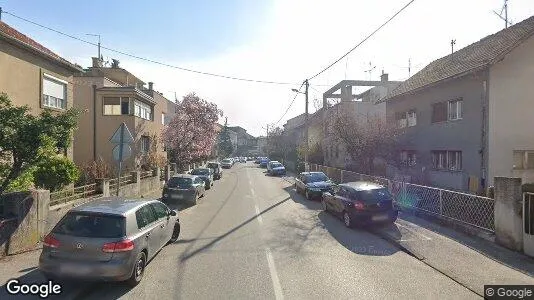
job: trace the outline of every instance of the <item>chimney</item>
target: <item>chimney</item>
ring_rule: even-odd
[[[153,90],[153,82],[148,82],[148,90],[151,91]]]
[[[96,57],[92,57],[92,67],[97,68],[103,67],[102,66],[102,61],[101,59]]]
[[[380,77],[382,82],[388,82],[388,74],[386,73],[383,72],[385,71],[382,71],[382,75]]]

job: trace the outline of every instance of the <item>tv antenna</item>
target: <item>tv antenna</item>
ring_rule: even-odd
[[[513,25],[512,21],[508,19],[508,0],[504,0],[504,3],[502,8],[501,9],[500,13],[494,10],[493,13],[495,13],[498,17],[504,21],[505,21],[505,28],[508,28],[508,25]],[[504,17],[503,15],[504,13]]]
[[[369,77],[371,81],[372,79],[372,74],[371,76],[372,71],[376,68],[376,66],[372,66],[372,64],[373,63],[369,62],[369,69],[365,71],[365,72],[369,73]]]

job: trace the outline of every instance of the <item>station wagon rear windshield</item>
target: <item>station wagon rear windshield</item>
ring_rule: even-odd
[[[196,169],[192,171],[192,174],[195,175],[208,175],[210,174],[210,170],[206,168],[207,169]]]
[[[284,166],[280,163],[273,163],[272,166],[272,168],[277,168],[282,167]]]
[[[192,185],[192,180],[191,178],[183,177],[173,177],[169,179],[168,183],[168,187],[188,187]]]
[[[218,163],[208,163],[208,167],[213,169],[218,168],[219,164],[218,166]]]
[[[221,161],[224,163],[230,163],[230,160],[229,159],[225,159]]]
[[[376,189],[361,191],[357,192],[357,194],[356,198],[366,203],[367,204],[375,204],[379,202],[390,200],[390,202],[393,198],[391,194],[388,190],[387,188],[379,188],[381,189]]]
[[[56,226],[52,232],[54,233],[80,237],[103,238],[117,238],[125,236],[125,218],[118,215],[111,215],[90,213],[78,212],[69,212]]]

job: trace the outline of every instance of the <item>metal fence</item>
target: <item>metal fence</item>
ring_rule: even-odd
[[[308,164],[306,170],[309,171],[319,171],[324,173],[336,183],[343,183],[355,181],[371,181],[386,186],[395,197],[395,201],[402,206],[453,220],[493,232],[495,231],[494,220],[494,199],[470,194],[453,191],[432,187],[418,185],[389,179],[382,177],[368,175],[340,169],[314,164]]]
[[[80,186],[62,190],[50,193],[50,204],[51,206],[64,203],[75,200],[83,198],[87,198],[97,196],[98,194],[96,190],[96,183]]]

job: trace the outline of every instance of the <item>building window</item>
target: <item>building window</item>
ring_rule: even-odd
[[[148,153],[150,148],[150,138],[147,136],[141,136],[140,141],[140,152],[143,153]]]
[[[150,120],[152,120],[152,110],[150,106],[146,104],[139,102],[136,101],[134,105],[135,110],[134,111],[134,115],[143,119]]]
[[[462,112],[463,100],[459,99],[461,100],[453,100],[448,102],[448,120],[455,120],[462,119]]]
[[[454,100],[436,103],[432,105],[432,118],[431,122],[434,123],[441,122],[449,120],[449,121],[462,119],[463,115],[463,99]]]
[[[398,128],[403,128],[407,126],[406,112],[399,112],[401,113],[396,113],[396,117],[397,123]]]
[[[410,127],[415,126],[417,124],[416,111],[414,110],[412,110],[407,112],[407,126]]]
[[[60,109],[66,109],[67,105],[66,100],[67,82],[56,78],[46,74],[44,74],[43,79],[43,100],[42,104],[44,107]]]
[[[127,97],[104,97],[103,100],[104,109],[103,112],[104,115],[126,115],[130,114],[129,107],[129,98]]]
[[[161,117],[161,121],[162,125],[165,125],[165,113],[162,113]]]
[[[534,150],[520,150],[518,151],[514,151],[513,154],[513,158],[514,162],[513,169],[519,169],[517,170],[528,169],[534,169]]]
[[[415,166],[416,162],[416,155],[415,151],[409,150],[403,150],[400,155],[401,163],[401,165],[406,166]]]
[[[462,151],[432,151],[432,167],[437,170],[447,170],[458,171],[462,169]]]

